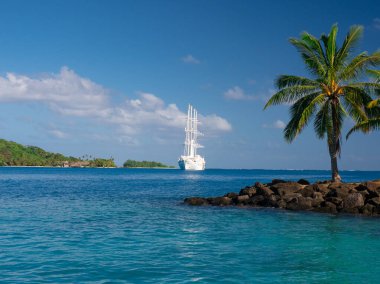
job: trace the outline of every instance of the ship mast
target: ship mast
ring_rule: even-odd
[[[184,151],[184,156],[196,157],[197,153],[197,148],[203,147],[199,144],[197,142],[198,135],[202,135],[198,131],[198,126],[197,128],[198,122],[199,124],[197,110],[195,109],[189,103],[188,110],[187,122],[185,130],[186,135]]]

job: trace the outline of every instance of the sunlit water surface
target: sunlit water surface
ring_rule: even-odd
[[[329,179],[329,173],[325,171],[212,170],[201,172],[185,172],[176,170],[112,169],[0,168],[0,283],[69,283],[188,283],[192,282],[257,283],[379,283],[380,267],[380,218],[328,215],[313,213],[301,213],[269,209],[251,209],[184,206],[181,201],[188,196],[215,196],[235,191],[255,181],[267,182],[274,178],[294,180],[306,178],[312,181]],[[345,181],[356,181],[380,178],[380,172],[342,172]]]

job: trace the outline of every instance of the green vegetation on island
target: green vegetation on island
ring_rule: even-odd
[[[112,159],[98,159],[100,158],[86,159],[77,158],[70,156],[68,157],[58,153],[52,153],[35,146],[26,146],[10,141],[0,139],[0,166],[35,166],[58,167],[117,167]]]
[[[280,104],[291,104],[290,113],[290,120],[284,130],[285,139],[289,142],[293,141],[314,117],[314,129],[319,139],[326,139],[331,161],[332,181],[341,181],[339,174],[337,161],[341,151],[341,136],[344,118],[350,116],[357,125],[349,132],[360,130],[366,132],[372,129],[378,129],[380,125],[380,108],[378,104],[378,99],[373,99],[380,95],[380,85],[379,81],[366,80],[366,75],[371,74],[378,80],[379,72],[371,69],[380,65],[380,50],[371,54],[364,52],[354,55],[352,51],[358,44],[364,29],[360,26],[352,26],[346,36],[341,46],[336,45],[338,29],[337,25],[333,25],[328,35],[322,34],[319,39],[306,32],[302,33],[300,38],[291,38],[290,42],[299,52],[311,76],[309,78],[300,76],[288,75],[280,75],[276,82],[278,92],[272,96],[264,107]]]
[[[137,161],[128,159],[123,165],[123,167],[128,168],[174,168],[173,166],[169,166],[161,163],[160,162],[150,161]]]

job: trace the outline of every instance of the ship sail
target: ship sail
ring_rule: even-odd
[[[178,162],[180,168],[184,170],[205,170],[205,162],[204,158],[197,154],[197,148],[203,148],[203,146],[198,143],[198,136],[204,135],[198,131],[198,125],[199,123],[197,110],[191,105],[189,105],[186,126],[185,130],[185,134],[184,153],[180,158]]]

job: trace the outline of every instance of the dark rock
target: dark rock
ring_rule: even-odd
[[[249,199],[249,195],[240,195],[236,197],[236,203],[240,204],[243,203],[247,203],[247,202]]]
[[[352,208],[358,208],[364,206],[364,199],[362,195],[362,194],[355,192],[357,193],[350,193],[344,200],[344,207],[345,209]]]
[[[271,185],[274,185],[280,183],[286,183],[286,181],[281,179],[273,179],[271,183]]]
[[[369,200],[368,199],[368,204],[371,204],[378,208],[380,208],[380,197],[376,197],[374,198],[373,198]]]
[[[224,195],[224,197],[227,197],[232,198],[232,199],[237,197],[238,195],[238,194],[234,192],[231,192]]]
[[[261,195],[257,195],[252,197],[251,197],[249,201],[249,204],[256,206],[260,205],[265,199],[265,197]]]
[[[239,195],[245,195],[252,196],[256,194],[256,188],[254,187],[246,187],[242,189],[239,193]]]
[[[301,197],[303,196],[299,193],[290,193],[292,194],[288,194],[282,197],[283,200],[288,203],[289,202],[291,202],[298,199],[300,197]]]
[[[277,204],[278,208],[286,208],[287,202],[282,199],[281,199],[277,201]]]
[[[312,201],[312,206],[315,207],[320,207],[320,205],[323,201],[324,202],[323,194],[320,192],[314,192],[313,196],[311,197],[313,198]]]
[[[257,204],[267,207],[278,207],[277,201],[279,200],[279,196],[273,195],[274,194],[266,196],[262,201],[261,201]]]
[[[338,207],[343,207],[343,199],[339,197],[326,197],[325,200],[329,202],[333,203]]]
[[[288,202],[286,206],[286,209],[293,210],[310,210],[313,208],[312,203],[312,199],[313,198],[300,196],[300,197],[292,199],[292,201]]]
[[[358,187],[354,184],[338,182],[331,182],[328,187],[330,190],[333,189],[341,189],[347,191],[347,192],[351,190],[355,190],[355,187]]]
[[[320,192],[324,195],[326,195],[330,190],[329,188],[328,190],[328,185],[326,184],[314,184],[313,186],[315,191]]]
[[[335,204],[327,201],[321,203],[321,207],[316,208],[313,210],[319,212],[324,213],[330,213],[334,214],[337,213],[337,209]]]
[[[310,182],[304,179],[300,179],[300,181],[299,179],[297,183],[298,183],[302,185],[310,185]]]
[[[313,185],[307,185],[307,186],[299,190],[298,193],[302,194],[303,197],[313,197],[313,195],[315,192],[316,191]]]
[[[283,196],[294,193],[300,190],[303,186],[295,182],[288,182],[286,183],[278,183],[274,185],[273,185],[269,188],[277,195]]]
[[[380,190],[380,181],[376,180],[377,181],[369,181],[362,184],[366,187],[367,187],[367,189],[375,191]]]
[[[339,197],[343,199],[347,197],[350,193],[356,192],[355,185],[351,184],[349,184],[334,182],[335,183],[331,183],[328,187],[330,190],[326,195],[326,197]]]
[[[368,199],[368,198],[370,195],[368,191],[366,190],[361,190],[363,191],[358,191],[359,194],[361,194],[364,200]]]
[[[207,199],[198,197],[188,197],[190,198],[185,198],[184,203],[192,206],[197,206],[208,205]]]
[[[366,204],[361,208],[361,212],[362,214],[370,216],[374,214],[375,210],[375,206],[370,204]]]
[[[259,187],[261,188],[257,188],[256,191],[258,195],[262,195],[267,197],[268,196],[273,195],[274,193],[270,188],[266,187]]]
[[[211,205],[216,206],[227,206],[231,204],[232,203],[232,199],[228,197],[216,197],[212,199],[211,204]]]

